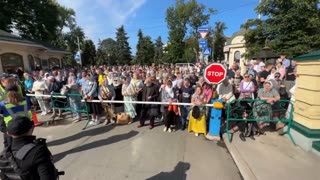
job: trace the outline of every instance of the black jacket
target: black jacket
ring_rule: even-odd
[[[57,179],[56,174],[56,169],[54,165],[51,160],[51,154],[47,147],[45,143],[42,145],[38,145],[31,149],[29,153],[27,154],[23,160],[20,160],[16,159],[16,162],[20,169],[24,172],[29,172],[28,175],[22,176],[24,180],[55,180]],[[16,152],[25,145],[34,142],[34,141],[36,137],[34,136],[26,136],[24,137],[18,138],[13,140],[11,148],[12,152]]]

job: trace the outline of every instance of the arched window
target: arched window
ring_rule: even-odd
[[[241,58],[241,55],[240,51],[235,51],[234,56],[234,61],[235,63],[239,63]]]
[[[49,68],[53,68],[56,67],[60,68],[60,60],[56,58],[50,58],[48,59],[49,63]]]
[[[22,68],[20,69],[24,70],[23,59],[23,57],[21,55],[13,53],[5,53],[1,55],[1,61],[2,63],[3,71],[10,74],[15,73],[17,69]]]
[[[39,67],[41,70],[41,59],[39,57],[35,57],[34,61],[35,63],[35,67]]]
[[[33,72],[34,71],[36,66],[35,67],[35,62],[33,56],[32,55],[28,55],[28,59],[30,68]]]

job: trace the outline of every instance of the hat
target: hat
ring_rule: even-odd
[[[9,122],[7,126],[7,132],[11,135],[15,136],[19,136],[23,135],[29,131],[34,125],[32,121],[29,118],[25,117],[17,116],[19,117],[16,117],[10,121]]]
[[[18,87],[15,85],[10,85],[6,87],[6,91],[18,91]]]

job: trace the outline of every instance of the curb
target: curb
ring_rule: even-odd
[[[228,138],[227,137],[225,133],[224,136],[223,136],[225,144],[235,163],[239,170],[244,180],[258,180],[258,178],[257,178],[248,164],[244,159],[239,151],[236,146],[229,142]]]

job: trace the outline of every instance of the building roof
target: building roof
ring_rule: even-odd
[[[47,43],[37,40],[31,40],[23,38],[7,32],[0,29],[0,41],[10,42],[14,43],[18,43],[31,46],[34,46],[45,49],[45,50],[59,52],[66,54],[69,54],[69,52],[68,52],[63,49],[55,47]]]
[[[320,49],[319,51],[315,51],[310,53],[299,56],[293,59],[299,62],[304,61],[315,61],[315,60],[319,61],[320,59]]]
[[[240,30],[234,33],[233,34],[231,37],[227,38],[227,45],[231,45],[232,40],[236,37],[239,36],[244,36],[245,34],[248,30],[247,30],[243,28],[240,29]]]

